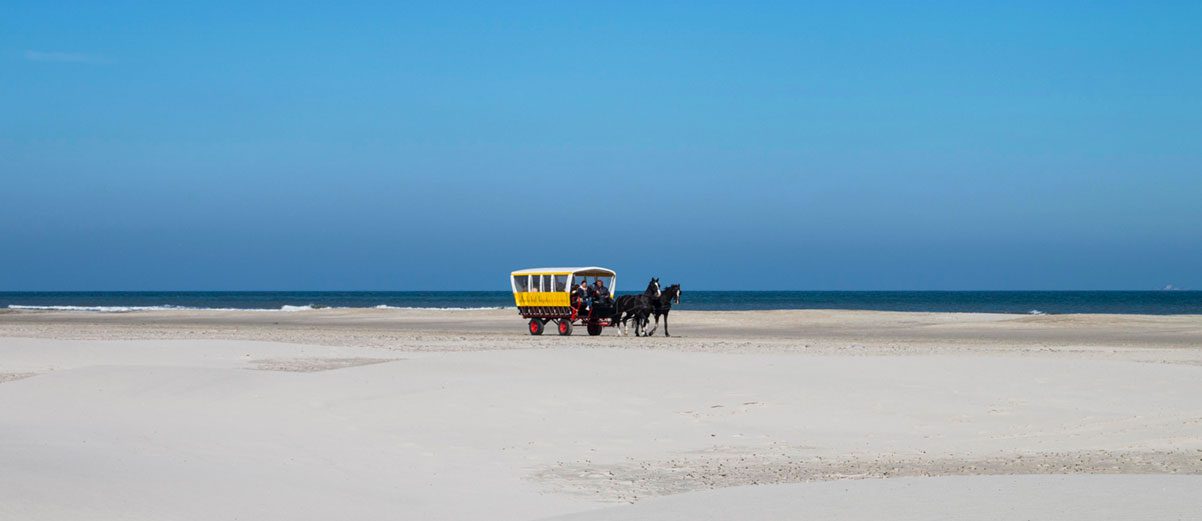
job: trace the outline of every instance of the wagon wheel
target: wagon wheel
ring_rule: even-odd
[[[531,319],[528,325],[530,334],[533,335],[542,335],[544,328],[544,323],[540,319],[534,318],[536,319]]]
[[[572,334],[572,326],[571,322],[566,319],[561,319],[558,324],[558,331],[560,335],[564,336],[568,336]]]
[[[603,329],[601,325],[594,322],[590,322],[587,326],[587,331],[590,336],[596,336],[601,334]]]

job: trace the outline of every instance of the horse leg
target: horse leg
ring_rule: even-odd
[[[651,328],[650,332],[646,333],[646,336],[652,336],[657,331],[659,324],[659,314],[655,314],[654,319],[655,319],[655,323],[653,327]]]
[[[669,312],[665,310],[664,317],[665,336],[670,336],[670,334],[668,330],[668,316]]]

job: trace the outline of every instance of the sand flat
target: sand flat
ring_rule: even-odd
[[[1112,512],[1187,519],[1193,504],[1179,499],[1202,475],[1202,317],[1023,316],[810,311],[755,313],[673,312],[672,338],[528,336],[512,311],[321,310],[290,313],[201,312],[99,313],[40,312],[0,314],[0,373],[15,376],[0,382],[0,519],[378,519],[532,519],[581,514],[580,519],[667,518],[674,513],[716,519],[822,518],[834,508],[857,520],[913,505],[914,519],[955,511],[972,519],[1066,518],[1059,511],[1105,511],[1104,490],[1122,489],[1161,509],[1138,505]],[[1012,504],[1026,497],[1029,510],[971,510],[973,504]],[[807,494],[830,501],[796,501]],[[724,511],[716,504],[746,506]]]
[[[474,350],[576,345],[731,351],[769,346],[771,350],[811,348],[914,348],[920,350],[969,347],[975,350],[1053,348],[1185,348],[1202,346],[1202,315],[1021,315],[970,313],[925,313],[817,310],[737,311],[672,311],[670,329],[677,339],[663,339],[662,335],[633,344],[607,330],[603,337],[587,339],[581,332],[567,340],[549,333],[542,337],[529,337],[516,310],[323,309],[291,312],[207,311],[174,310],[115,313],[55,311],[19,311],[0,314],[0,336],[72,339],[222,339],[255,340],[313,345],[386,347],[404,350]]]
[[[746,521],[790,521],[800,519],[836,519],[852,521],[924,521],[939,519],[974,521],[1011,520],[1095,521],[1100,520],[1197,520],[1202,509],[1202,476],[994,476],[846,481],[731,488],[652,499],[633,506],[605,509],[550,518],[544,521],[700,521],[726,519]]]

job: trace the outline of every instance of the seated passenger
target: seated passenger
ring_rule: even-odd
[[[588,309],[591,305],[591,293],[586,281],[581,281],[580,285],[572,290],[572,297],[575,307],[582,309]]]

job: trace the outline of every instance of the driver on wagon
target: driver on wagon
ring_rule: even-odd
[[[604,285],[601,279],[597,278],[595,281],[593,290],[595,294],[595,298],[599,301],[607,301],[610,297],[610,293],[608,289]]]

